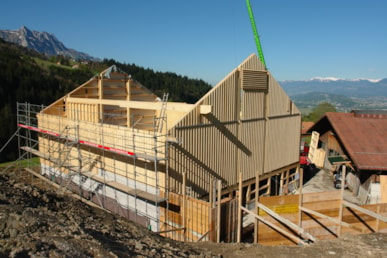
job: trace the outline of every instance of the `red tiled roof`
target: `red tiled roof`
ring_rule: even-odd
[[[358,113],[354,112],[350,113],[337,113],[327,112],[326,117],[337,136],[345,147],[351,159],[359,170],[387,170],[387,114],[376,114]]]
[[[314,122],[304,121],[302,123],[301,134],[306,134],[309,129],[314,125]]]

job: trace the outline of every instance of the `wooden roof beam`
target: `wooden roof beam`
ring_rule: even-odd
[[[161,110],[162,102],[158,102],[136,101],[117,100],[105,99],[80,98],[79,98],[68,97],[64,100],[68,103],[92,104],[108,105],[117,106],[126,108],[130,108],[150,110]],[[166,109],[169,110],[174,110],[182,112],[187,112],[191,111],[194,106],[193,104],[180,103],[174,102],[168,102]]]

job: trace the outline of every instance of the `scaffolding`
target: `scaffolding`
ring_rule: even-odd
[[[94,202],[104,209],[110,210],[147,227],[153,231],[160,231],[160,205],[166,202],[168,195],[166,184],[168,173],[168,136],[160,130],[167,121],[166,117],[154,117],[152,123],[141,124],[141,119],[135,119],[136,114],[132,114],[132,126],[125,126],[114,124],[119,114],[106,113],[102,114],[103,120],[99,123],[86,121],[78,118],[92,115],[88,109],[88,114],[81,114],[79,110],[64,110],[65,107],[58,107],[57,111],[44,112],[45,106],[26,103],[17,103],[17,132],[19,151],[19,157],[28,159],[36,156],[40,158],[40,173],[61,186],[59,190],[64,191],[70,190],[89,200]],[[76,113],[75,119],[64,115],[55,115],[65,113]],[[165,109],[168,95],[164,94],[162,108]],[[165,110],[160,110],[161,115],[166,116]],[[168,203],[163,207],[168,209]]]

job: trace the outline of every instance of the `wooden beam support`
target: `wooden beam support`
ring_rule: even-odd
[[[183,197],[183,201],[182,206],[183,206],[182,213],[183,213],[182,220],[183,227],[181,228],[184,228],[183,234],[184,238],[184,241],[186,241],[186,232],[187,234],[186,225],[186,172],[183,172],[182,192]]]
[[[258,214],[259,214],[259,210],[258,206],[259,200],[259,193],[261,189],[260,188],[260,177],[258,174],[256,177],[256,183],[255,188],[256,186],[255,193],[255,209],[257,213]],[[256,219],[254,221],[254,243],[258,243],[258,236],[259,224],[258,226],[259,221],[260,220]]]
[[[251,214],[257,219],[264,223],[275,230],[287,237],[293,241],[298,244],[305,245],[309,245],[300,238],[298,237],[293,235],[274,224],[260,216],[249,210],[243,207],[240,209],[245,212]]]
[[[208,231],[200,237],[196,242],[199,242],[207,236],[210,232],[211,231]]]
[[[302,227],[302,215],[303,197],[303,192],[302,194],[303,186],[303,168],[298,167],[299,175],[299,205],[298,220],[299,224],[298,225],[301,229]],[[300,231],[299,233],[301,233]]]
[[[117,106],[125,108],[143,109],[148,110],[160,110],[162,105],[162,101],[149,102],[151,101],[131,101],[123,100],[101,99],[83,98],[79,98],[67,97],[65,102],[72,103],[91,104],[108,105]],[[171,102],[167,105],[166,109],[172,111],[187,112],[191,111],[194,106],[194,104],[179,103],[175,102]]]
[[[212,112],[212,106],[210,105],[200,105],[200,114],[204,115],[209,114]]]
[[[353,225],[339,220],[340,219],[333,218],[315,211],[309,209],[304,207],[299,207],[299,209],[303,212],[305,212],[320,218],[326,219],[336,224],[340,224],[345,227],[354,229],[360,232],[365,233],[365,230]]]
[[[316,243],[317,239],[307,232],[305,232],[303,228],[301,228],[297,225],[292,222],[281,216],[264,205],[260,203],[258,203],[258,207],[263,210],[278,221],[282,223],[291,228],[297,232],[301,232],[301,236],[305,238],[307,238]]]
[[[159,234],[171,232],[174,232],[182,230],[186,230],[186,228],[182,227],[179,228],[166,230],[155,232],[155,233]]]
[[[218,180],[217,183],[217,243],[220,243],[220,237],[221,215],[221,180]]]
[[[343,200],[343,205],[351,208],[361,212],[368,215],[386,223],[387,223],[387,217],[381,215],[366,209],[359,206],[351,203],[347,201]]]
[[[210,235],[209,240],[211,241],[215,241],[214,236],[213,218],[213,214],[212,210],[214,206],[214,191],[213,193],[214,187],[214,181],[212,180],[210,180],[210,184],[209,199],[209,219],[209,227]]]
[[[345,186],[346,170],[346,166],[342,166],[342,172],[341,189],[341,204],[339,208],[339,216],[340,222],[342,222],[343,212],[343,204],[342,206],[344,199],[344,190]],[[342,230],[342,224],[340,223],[338,227],[337,234],[339,236],[341,236]]]
[[[241,211],[242,203],[243,194],[242,179],[242,174],[240,171],[239,176],[239,183],[238,200],[238,214],[237,231],[237,243],[240,243],[241,241],[242,220],[242,209]]]

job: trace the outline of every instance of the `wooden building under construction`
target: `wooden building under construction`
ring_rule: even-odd
[[[217,200],[235,196],[238,189],[239,174],[242,173],[244,202],[256,193],[256,185],[260,181],[260,190],[268,195],[274,195],[287,191],[288,184],[298,167],[301,123],[301,113],[269,72],[264,67],[257,56],[252,54],[213,88],[195,104],[167,102],[168,94],[158,97],[128,75],[113,67],[102,72],[49,106],[39,110],[28,104],[18,104],[18,127],[25,132],[19,143],[24,152],[41,157],[40,173],[66,188],[70,189],[106,209],[110,210],[173,238],[186,240],[209,239],[213,230],[213,204],[216,199],[214,194],[216,187],[219,193]],[[38,137],[36,141],[31,138],[35,133]],[[166,232],[175,232],[171,236]]]

